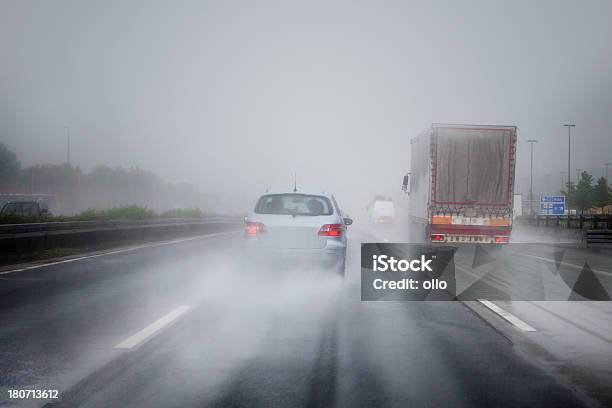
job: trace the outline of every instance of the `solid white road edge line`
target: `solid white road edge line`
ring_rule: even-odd
[[[168,245],[199,239],[208,238],[225,235],[238,233],[242,231],[230,231],[228,232],[216,233],[186,238],[141,245],[101,253],[97,254],[68,259],[60,261],[46,263],[42,264],[32,265],[21,268],[0,272],[0,275],[4,275],[12,273],[45,267],[60,264],[72,262],[109,255],[133,251],[145,248]]]
[[[183,315],[192,307],[187,305],[183,305],[178,307],[146,327],[115,346],[118,349],[132,349],[140,345],[149,339]]]
[[[496,305],[492,302],[487,300],[482,299],[478,299],[478,301],[492,311],[523,331],[531,332],[535,332],[537,330],[521,320],[517,317]]]

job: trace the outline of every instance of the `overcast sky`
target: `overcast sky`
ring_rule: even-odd
[[[294,170],[305,187],[337,191],[340,197],[398,193],[402,175],[409,169],[409,139],[432,122],[518,125],[519,129],[518,186],[524,191],[529,171],[528,139],[536,139],[536,190],[544,188],[545,173],[551,174],[551,184],[560,185],[560,172],[567,169],[567,132],[561,125],[569,121],[577,124],[573,138],[572,169],[583,168],[602,176],[604,162],[612,161],[612,1],[533,1],[413,2],[403,1],[297,2],[55,1],[0,0],[0,141],[18,154],[24,164],[65,161],[65,124],[72,128],[72,162],[87,170],[97,164],[145,167],[172,181],[187,181],[213,192],[261,192],[267,187],[290,187]]]

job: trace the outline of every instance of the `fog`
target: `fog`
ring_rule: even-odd
[[[572,179],[578,167],[601,177],[604,163],[612,160],[612,39],[611,2],[470,2],[348,2],[162,2],[4,1],[0,2],[0,141],[16,152],[23,164],[65,162],[65,126],[71,127],[71,162],[87,171],[100,163],[111,166],[140,166],[172,182],[188,182],[211,194],[233,197],[246,208],[266,188],[290,188],[296,172],[299,187],[333,191],[349,210],[363,208],[366,200],[376,193],[399,196],[401,177],[409,168],[409,139],[432,122],[518,125],[517,192],[527,192],[529,168],[529,139],[537,139],[534,168],[535,192],[561,185],[560,171],[567,171],[567,133],[562,123],[576,123],[572,141]]]
[[[312,265],[307,259],[299,260],[290,269],[278,263],[263,264],[235,256],[241,245],[235,240],[217,240],[201,236],[188,241],[185,246],[161,245],[159,255],[145,256],[144,265],[134,267],[128,272],[117,269],[102,278],[103,284],[94,291],[62,293],[52,308],[38,312],[40,299],[24,306],[38,320],[63,305],[73,308],[85,301],[92,324],[81,337],[59,340],[60,331],[49,332],[44,352],[54,355],[66,349],[71,350],[70,358],[77,363],[67,365],[64,361],[56,362],[62,369],[59,375],[47,380],[55,385],[68,386],[91,374],[93,369],[107,364],[118,352],[100,339],[118,344],[127,333],[104,337],[118,327],[127,332],[148,325],[150,321],[179,306],[189,308],[184,318],[173,329],[179,332],[163,341],[173,349],[153,354],[153,361],[171,357],[146,388],[156,391],[155,406],[192,406],[193,398],[204,397],[207,403],[221,398],[244,366],[259,361],[265,364],[280,364],[284,367],[299,367],[307,357],[295,351],[292,340],[299,339],[304,354],[316,357],[321,343],[328,336],[337,337],[335,321],[342,302],[359,303],[356,299],[347,299],[342,287],[342,279],[326,270]],[[83,406],[140,406],[143,395],[135,392],[121,380],[117,385],[94,391],[87,385],[79,384],[89,399]],[[106,307],[101,307],[112,293],[111,287],[123,293],[138,288],[138,296],[129,296],[120,303],[124,311],[105,320]],[[116,376],[132,377],[132,367],[123,366]],[[148,353],[147,343],[137,347],[141,352]],[[174,386],[170,385],[176,377],[182,379]],[[128,361],[132,356],[123,354],[123,358]]]

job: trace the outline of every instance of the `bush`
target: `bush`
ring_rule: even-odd
[[[72,220],[80,221],[99,220],[140,220],[156,218],[157,216],[154,211],[145,207],[134,205],[124,206],[101,210],[97,210],[91,209],[84,211],[77,215],[69,218]]]
[[[101,210],[90,209],[73,216],[53,216],[49,215],[35,216],[23,216],[8,214],[4,215],[0,214],[0,224],[14,224],[25,223],[48,222],[77,221],[116,220],[141,220],[158,218],[161,217],[152,210],[145,207],[134,205],[130,205]],[[162,214],[162,218],[195,218],[204,216],[199,209],[191,209],[189,210],[181,210],[178,212],[166,212]]]
[[[159,218],[203,218],[204,214],[199,208],[185,209],[175,209],[166,211],[158,215],[152,210],[142,206],[130,205],[101,210],[90,209],[73,216],[53,216],[49,215],[35,216],[23,216],[7,214],[5,215],[0,214],[0,224],[14,224],[44,222],[81,221],[110,220],[141,220]]]

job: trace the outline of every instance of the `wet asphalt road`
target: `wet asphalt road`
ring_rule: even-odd
[[[62,398],[54,406],[117,407],[145,406],[150,407],[250,407],[497,406],[531,406],[560,407],[583,406],[577,394],[516,349],[512,342],[459,302],[360,302],[359,297],[359,247],[356,236],[351,241],[345,282],[323,272],[307,269],[262,271],[240,260],[240,235],[229,234],[94,258],[0,276],[0,405],[41,405],[40,401],[7,400],[7,388],[59,388]],[[190,306],[188,313],[141,345],[125,351],[114,346],[179,306]]]

